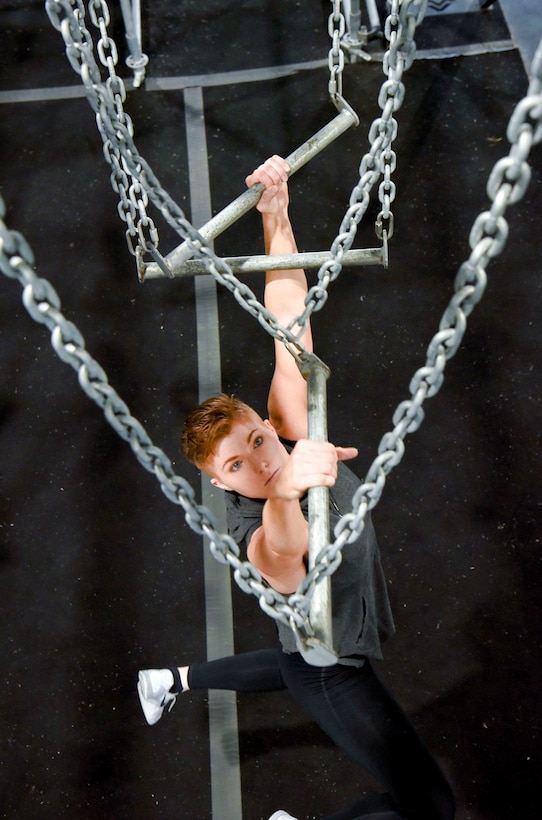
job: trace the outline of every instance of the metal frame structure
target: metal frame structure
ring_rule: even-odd
[[[368,41],[383,34],[380,18],[375,0],[366,0],[365,4],[369,23],[369,27],[361,24],[361,7],[360,0],[342,0],[346,25],[346,32],[341,39],[341,45],[346,52],[351,62],[357,62],[360,58],[366,61],[371,61],[371,56],[363,50]]]
[[[215,256],[208,243],[257,204],[263,192],[263,185],[252,186],[197,231],[165,191],[134,144],[132,122],[122,105],[126,88],[115,70],[117,50],[107,31],[109,16],[106,0],[88,7],[91,23],[99,32],[98,57],[110,76],[104,84],[93,52],[94,42],[85,27],[83,17],[73,13],[73,0],[47,0],[46,5],[52,24],[62,32],[69,61],[82,78],[89,101],[97,115],[97,124],[104,143],[104,154],[112,169],[111,181],[120,198],[119,215],[127,224],[128,247],[136,258],[139,277],[164,275],[172,279],[194,255],[207,264],[205,269],[234,291],[237,299],[262,322],[271,335],[283,342],[294,358],[307,383],[309,414],[309,438],[327,441],[326,382],[330,370],[313,353],[307,353],[290,326],[283,329],[259,302],[252,303],[252,292],[225,270],[224,261]],[[401,105],[405,90],[400,78],[414,58],[413,30],[425,11],[426,0],[393,0],[394,15],[389,16],[390,47],[386,60],[387,81],[383,85],[378,100],[383,116],[374,121],[369,133],[370,149],[361,160],[359,181],[352,192],[348,208],[332,248],[331,259],[322,265],[318,275],[322,290],[339,274],[365,210],[372,185],[382,176],[379,192],[382,209],[374,226],[383,248],[361,252],[367,263],[387,263],[387,240],[394,234],[391,205],[396,193],[391,177],[396,160],[392,145],[398,129],[393,114]],[[291,625],[301,653],[310,664],[327,665],[338,660],[333,648],[331,621],[331,577],[336,564],[326,556],[331,547],[327,487],[309,489],[309,572],[299,591],[305,607],[301,623],[292,602],[292,611],[279,613]],[[351,126],[359,123],[358,117],[342,95],[343,50],[340,42],[346,27],[340,0],[332,0],[333,10],[329,17],[329,31],[332,43],[328,56],[329,74],[328,94],[339,114],[286,158],[292,175]],[[139,72],[133,84],[141,83],[147,58],[142,53],[138,0],[121,0],[132,64]],[[184,241],[165,258],[158,250],[158,231],[145,209],[150,199]],[[326,302],[313,288],[307,299],[305,312],[292,323],[303,329],[313,312]],[[279,601],[260,600],[262,608],[273,608],[273,617],[278,617]],[[221,537],[210,545],[218,548],[215,558],[226,543]],[[287,264],[297,268],[301,265],[297,253]],[[251,259],[243,259],[244,270],[250,270]],[[148,253],[153,262],[142,259]],[[130,241],[136,236],[137,247]]]

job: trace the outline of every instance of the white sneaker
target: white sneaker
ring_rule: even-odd
[[[165,707],[169,705],[168,712],[172,709],[176,700],[177,694],[170,691],[174,683],[173,674],[169,669],[151,669],[139,671],[137,688],[143,712],[148,724],[153,725],[161,718]]]
[[[268,820],[297,820],[291,815],[283,810],[277,810]]]

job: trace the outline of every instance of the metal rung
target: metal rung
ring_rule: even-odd
[[[359,123],[359,119],[351,107],[341,99],[342,109],[336,117],[286,158],[290,168],[289,177],[296,172],[350,127]],[[232,225],[258,203],[265,187],[259,182],[247,190],[198,230],[200,234],[206,242],[215,238]],[[192,249],[184,242],[165,257],[164,261],[172,276],[177,276],[177,269],[183,265],[193,254]],[[155,263],[149,263],[141,273],[141,279],[157,275],[161,275],[160,266]]]
[[[267,255],[235,257],[227,257],[221,260],[228,264],[234,274],[266,272],[272,270],[291,270],[301,268],[305,270],[319,268],[326,262],[332,260],[332,254],[327,250],[317,252],[308,252],[289,255]],[[380,248],[350,250],[344,253],[340,263],[344,266],[388,265],[387,250],[387,244]],[[190,259],[175,269],[174,277],[187,277],[207,274],[208,270],[201,259]],[[167,278],[173,278],[157,265],[148,265],[144,271],[144,279]]]

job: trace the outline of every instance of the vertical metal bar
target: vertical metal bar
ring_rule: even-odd
[[[137,41],[140,51],[142,48],[142,37],[141,14],[141,5],[140,0],[132,0],[133,17]]]
[[[132,57],[136,58],[141,56],[141,50],[140,43],[138,40],[134,18],[134,11],[130,0],[120,0],[121,7],[125,29],[125,37]]]
[[[327,441],[327,392],[326,383],[329,376],[329,368],[316,356],[306,353],[301,355],[307,385],[309,408],[309,438],[315,441]],[[313,568],[320,552],[329,542],[329,493],[327,487],[312,487],[309,491],[309,569]],[[331,579],[328,575],[315,585],[311,603],[309,619],[317,641],[332,658],[335,654],[333,648],[333,631],[331,613]],[[306,659],[311,662],[310,653]],[[331,658],[328,663],[334,663]]]
[[[123,19],[125,27],[125,35],[130,54],[125,63],[134,71],[134,86],[139,87],[144,79],[145,73],[145,67],[148,62],[148,57],[142,51],[141,22],[141,13],[139,0],[120,0]]]
[[[359,36],[361,20],[360,0],[343,0],[344,14],[348,33],[352,41],[359,42]]]
[[[371,31],[377,31],[381,28],[381,24],[380,17],[376,4],[375,0],[366,0],[366,6],[371,28]]]

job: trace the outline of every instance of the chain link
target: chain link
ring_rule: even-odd
[[[391,239],[394,231],[394,219],[391,208],[396,192],[391,176],[396,167],[396,155],[391,146],[397,135],[398,125],[393,115],[400,107],[404,99],[405,89],[402,80],[403,72],[411,66],[416,50],[413,38],[416,27],[423,18],[428,0],[388,0],[389,12],[384,31],[390,45],[383,58],[383,71],[387,78],[380,90],[378,101],[382,111],[382,116],[374,120],[369,130],[370,149],[362,158],[359,168],[359,180],[351,192],[349,203],[337,235],[330,248],[332,259],[322,265],[317,274],[317,282],[309,291],[304,312],[295,321],[300,328],[305,328],[313,312],[320,310],[327,300],[329,286],[340,274],[342,267],[341,260],[344,253],[351,248],[356,236],[358,226],[366,212],[370,202],[370,193],[379,178],[383,177],[378,193],[382,207],[377,217],[375,228],[379,238]],[[335,9],[330,17],[330,26],[336,15]]]
[[[294,596],[293,606],[287,598],[271,589],[264,583],[258,571],[247,561],[240,561],[240,548],[229,535],[218,531],[212,514],[207,508],[197,503],[193,489],[185,479],[175,474],[170,460],[160,448],[154,445],[141,423],[131,415],[128,407],[109,383],[107,374],[85,348],[85,340],[77,327],[63,315],[59,296],[50,282],[37,276],[32,267],[34,260],[32,250],[22,235],[8,229],[4,222],[5,210],[4,202],[0,196],[0,270],[7,276],[18,280],[23,289],[23,303],[33,319],[49,328],[53,348],[59,357],[76,371],[81,388],[103,411],[105,418],[121,438],[128,442],[136,457],[145,469],[154,474],[167,498],[184,509],[186,521],[195,532],[208,538],[212,553],[217,560],[232,567],[236,581],[245,592],[255,595],[266,613],[290,625],[292,618],[300,629],[306,624],[310,601],[308,597]]]
[[[364,482],[353,497],[352,512],[342,517],[335,530],[336,541],[328,548],[331,555],[344,544],[353,541],[363,531],[365,512],[375,506],[382,493],[388,472],[403,458],[405,436],[418,429],[424,418],[422,405],[425,399],[435,395],[442,385],[446,363],[457,352],[467,326],[467,318],[482,297],[486,286],[486,267],[489,261],[502,251],[508,235],[508,226],[504,218],[504,213],[509,204],[514,204],[523,196],[530,179],[530,169],[526,162],[532,146],[542,141],[542,43],[532,64],[532,77],[526,97],[518,103],[511,117],[507,132],[511,147],[509,155],[496,163],[488,179],[487,193],[493,204],[490,210],[480,214],[474,222],[469,239],[471,255],[459,268],[454,285],[454,293],[440,321],[439,330],[430,342],[427,352],[426,364],[415,373],[409,387],[412,398],[399,404],[393,417],[394,429],[383,436],[378,449],[379,454],[371,466]]]
[[[332,0],[333,9],[328,18],[328,32],[331,39],[331,46],[328,56],[328,64],[330,75],[328,90],[330,97],[334,100],[342,96],[342,79],[345,61],[344,52],[341,46],[341,41],[346,33],[346,23],[345,18],[342,12],[342,5],[341,0]]]

